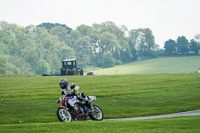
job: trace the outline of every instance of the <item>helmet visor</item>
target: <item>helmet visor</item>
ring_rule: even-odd
[[[62,88],[62,89],[66,88],[66,86],[63,82],[61,85],[60,83],[60,88]]]

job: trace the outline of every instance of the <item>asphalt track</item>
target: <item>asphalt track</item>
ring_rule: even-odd
[[[182,112],[169,114],[159,115],[152,116],[138,117],[123,118],[108,119],[104,119],[105,121],[112,120],[120,121],[135,120],[139,120],[150,119],[165,118],[173,117],[188,116],[200,116],[200,109],[198,110],[197,110]]]

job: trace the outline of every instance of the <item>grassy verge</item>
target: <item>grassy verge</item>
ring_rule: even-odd
[[[87,95],[94,95],[98,97],[95,103],[101,107],[106,118],[128,117],[153,115],[171,113],[199,109],[200,105],[200,74],[156,74],[152,75],[124,75],[102,76],[73,76],[65,77],[71,82],[73,82],[80,86],[80,91],[83,91]],[[40,123],[57,122],[56,111],[59,105],[54,105],[54,104],[60,95],[60,90],[58,84],[58,82],[61,77],[23,76],[0,76],[0,124],[29,123]]]
[[[77,132],[86,133],[90,132],[99,133],[114,133],[118,132],[133,133],[170,133],[168,132],[175,133],[199,133],[200,129],[199,124],[200,126],[200,118],[199,116],[195,116],[193,117],[179,117],[173,118],[155,119],[149,120],[127,121],[102,121],[98,122],[92,121],[82,121],[67,123],[56,122],[52,123],[41,123],[19,124],[6,124],[0,125],[0,131],[6,133],[11,132],[20,133],[24,132],[29,133],[41,133],[45,132],[52,133],[72,133]]]

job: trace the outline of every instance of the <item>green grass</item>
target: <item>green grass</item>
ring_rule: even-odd
[[[70,81],[68,82],[73,82],[80,86],[80,91],[84,92],[87,95],[94,95],[98,97],[95,103],[101,107],[104,113],[105,118],[131,117],[138,116],[144,116],[171,113],[199,109],[200,105],[200,74],[190,73],[192,74],[165,74],[143,75],[120,75],[98,76],[70,76],[66,78]],[[0,76],[0,124],[25,123],[57,122],[56,111],[60,104],[54,105],[54,104],[60,95],[60,90],[58,82],[61,77],[23,76]]]
[[[68,123],[62,123],[57,120],[56,111],[60,104],[53,105],[60,95],[60,89],[58,83],[60,76],[52,76],[46,77],[38,76],[34,76],[0,75],[0,131],[5,133],[10,132],[20,133],[23,132],[29,133],[40,132],[58,132],[60,133],[69,132],[130,132],[153,133],[162,132],[178,132],[182,133],[187,132],[199,132],[200,116],[190,117],[183,117],[149,120],[127,121],[103,121],[99,122],[91,121],[79,121]],[[96,76],[71,76],[65,77],[71,82],[73,82],[80,86],[80,91],[83,91],[87,95],[94,95],[98,97],[95,103],[101,107],[104,113],[105,118],[131,117],[138,116],[147,116],[151,115],[172,113],[193,110],[200,108],[200,74],[194,73],[183,73],[181,74],[158,74],[136,75],[118,75]]]
[[[200,66],[200,56],[189,56],[187,57],[168,57],[156,58],[147,60],[139,61],[123,65],[121,65],[109,68],[97,70],[94,70],[100,75],[110,75],[129,74],[149,74],[168,73],[190,73],[196,71]]]
[[[14,132],[15,133],[24,133],[22,132],[31,133],[41,133],[45,132],[52,133],[86,133],[90,132],[95,133],[114,133],[118,132],[131,133],[191,133],[199,133],[200,129],[200,116],[194,116],[192,117],[182,117],[168,118],[158,119],[148,120],[126,121],[102,121],[98,122],[92,121],[81,121],[66,123],[57,122],[49,123],[40,123],[18,124],[6,124],[0,125],[0,131],[6,133]]]

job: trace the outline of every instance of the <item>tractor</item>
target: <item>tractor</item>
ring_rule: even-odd
[[[62,68],[60,68],[61,76],[68,75],[83,75],[83,70],[81,68],[77,68],[76,60],[78,59],[66,59],[61,61],[62,63]]]

